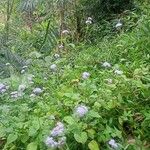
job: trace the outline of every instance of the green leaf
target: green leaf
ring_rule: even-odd
[[[84,144],[87,140],[88,139],[87,134],[86,132],[82,132],[81,134],[74,134],[74,137],[77,142],[80,143]]]
[[[18,137],[17,134],[9,134],[8,138],[7,139],[7,144],[9,144],[17,140]]]
[[[26,150],[37,150],[37,143],[34,142],[30,142],[32,143],[28,144]]]
[[[87,114],[91,117],[96,118],[100,118],[100,117],[99,113],[93,110],[89,111],[89,114]]]
[[[89,149],[92,150],[99,150],[99,148],[98,143],[94,140],[92,140],[88,145]]]
[[[64,121],[68,123],[69,124],[74,124],[75,121],[74,121],[73,117],[69,116],[65,116],[67,117],[64,117]]]

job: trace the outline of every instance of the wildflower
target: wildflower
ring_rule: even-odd
[[[60,55],[56,53],[55,55],[54,53],[54,56],[56,59],[60,58]]]
[[[21,74],[25,73],[25,72],[24,68],[22,71],[21,69]]]
[[[123,25],[120,21],[120,19],[116,25],[115,24],[116,29],[121,29],[122,25]]]
[[[28,68],[28,66],[23,66],[22,69],[24,69]]]
[[[86,106],[82,105],[80,106],[78,106],[75,111],[75,114],[80,117],[82,117],[86,115],[88,111],[88,108]]]
[[[0,83],[0,93],[1,91],[1,90],[6,89],[6,86],[4,84]]]
[[[18,98],[19,96],[18,91],[15,91],[10,93],[12,99],[13,98]]]
[[[118,145],[114,139],[111,139],[108,143],[111,147],[115,149],[118,148]]]
[[[54,129],[53,127],[53,130],[51,132],[51,136],[53,136],[54,137],[63,135],[64,131],[64,125],[60,122],[59,121]]]
[[[112,84],[113,80],[111,79],[105,79],[105,80],[108,84]]]
[[[4,93],[8,90],[5,89],[2,89],[0,92],[1,93],[3,94]]]
[[[51,120],[55,120],[55,116],[54,115],[50,115],[49,118]]]
[[[111,64],[107,62],[104,62],[102,65],[102,67],[109,68],[111,67]]]
[[[9,87],[9,86],[4,85],[6,84],[0,83],[0,93],[2,93],[2,94],[6,92]]]
[[[114,73],[118,75],[122,75],[123,73],[123,71],[117,69],[117,70],[114,71]]]
[[[83,72],[82,77],[84,79],[88,79],[90,77],[90,73],[86,72]]]
[[[35,95],[39,95],[44,91],[40,88],[35,88],[33,91],[33,92]]]
[[[57,69],[57,65],[56,64],[52,64],[50,67],[50,68],[52,71],[56,71]]]
[[[44,80],[47,80],[47,77],[44,77]]]
[[[59,49],[63,49],[64,48],[63,44],[62,44],[58,46]]]
[[[9,63],[4,64],[7,66],[8,66],[11,64]]]
[[[30,84],[31,84],[35,83],[33,82],[33,78],[36,76],[33,75],[29,75],[27,78]]]
[[[47,137],[46,141],[45,142],[46,145],[51,148],[57,148],[58,144],[58,142],[57,142],[52,138],[54,137]]]
[[[60,147],[64,145],[66,141],[66,137],[64,136],[60,138],[58,142],[58,146]]]
[[[26,88],[26,85],[22,84],[20,86],[19,84],[18,90],[19,92],[23,92]]]
[[[36,95],[32,93],[31,95],[30,93],[30,98],[34,98]]]
[[[62,33],[63,34],[67,35],[68,33],[69,35],[69,31],[67,30],[63,30]]]
[[[90,17],[89,16],[85,23],[88,24],[86,25],[92,24],[92,18]]]

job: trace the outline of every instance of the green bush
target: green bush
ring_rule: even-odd
[[[81,2],[83,6],[83,10],[85,11],[87,15],[91,16],[100,21],[102,19],[104,19],[104,17],[108,17],[112,15],[113,14],[119,14],[123,12],[125,10],[130,10],[134,7],[133,0],[89,0],[91,1],[86,0],[82,0]]]

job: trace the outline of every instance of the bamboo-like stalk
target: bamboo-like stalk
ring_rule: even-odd
[[[10,23],[9,25],[11,15],[12,13],[14,2],[14,0],[12,0],[12,4],[10,1],[11,0],[7,0],[7,9],[6,13],[7,13],[6,17],[5,30],[4,41],[4,45],[7,46],[8,46],[7,43],[8,45],[9,37],[9,33]]]

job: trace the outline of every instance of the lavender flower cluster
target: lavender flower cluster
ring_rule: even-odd
[[[62,147],[65,143],[66,141],[66,137],[64,135],[65,127],[64,129],[64,124],[60,122],[58,122],[54,128],[52,130],[50,134],[51,135],[47,137],[45,143],[48,147],[53,148],[58,148]]]
[[[6,91],[9,87],[2,83],[0,83],[0,93],[2,94],[6,92]]]
[[[75,111],[75,115],[79,117],[80,118],[84,117],[87,113],[88,112],[88,108],[86,106],[82,105],[77,107],[76,107]]]

